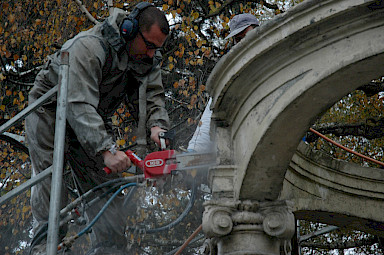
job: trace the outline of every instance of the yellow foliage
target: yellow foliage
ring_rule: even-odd
[[[196,81],[194,77],[190,77],[189,80],[189,86],[194,87],[196,85]]]
[[[191,16],[192,16],[194,20],[198,18],[199,17],[199,13],[197,12],[193,12]]]
[[[28,155],[24,153],[21,155],[22,162],[25,162],[28,157]]]
[[[124,139],[120,139],[116,141],[117,145],[120,146],[124,146],[126,142]]]
[[[206,49],[204,52],[204,56],[208,57],[210,55],[211,51],[210,49]]]
[[[14,14],[12,12],[8,17],[9,24],[10,23],[14,23],[15,22],[15,18],[16,18]]]
[[[182,80],[179,80],[179,84],[180,86],[184,86],[186,81],[184,79],[180,79]]]
[[[24,99],[25,99],[23,94],[20,90],[19,94],[20,102],[24,101]]]
[[[173,18],[177,17],[176,16],[176,12],[178,12],[176,10],[172,10],[171,13]]]
[[[18,27],[17,23],[16,22],[13,26],[12,24],[11,31],[14,32],[16,31]]]
[[[118,121],[118,117],[115,115],[111,117],[112,123],[113,125],[118,126],[119,122]]]
[[[191,96],[190,104],[191,106],[195,105],[195,104],[197,101],[197,95],[195,94]]]

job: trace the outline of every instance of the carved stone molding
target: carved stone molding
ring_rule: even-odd
[[[293,203],[289,201],[275,201],[273,202],[266,202],[262,208],[261,213],[265,216],[263,222],[263,226],[264,232],[270,236],[276,237],[280,239],[287,240],[291,239],[295,231],[295,221],[293,213],[292,214]]]
[[[205,203],[205,211],[203,215],[203,230],[207,237],[214,239],[217,244],[217,254],[279,254],[280,246],[292,238],[295,230],[295,224],[294,217],[292,213],[292,204],[287,201],[257,202],[258,201],[232,201],[228,199],[223,199],[219,200],[212,200]],[[215,254],[213,252],[205,254]]]

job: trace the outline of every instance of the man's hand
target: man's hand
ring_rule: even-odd
[[[104,151],[102,154],[104,160],[104,164],[113,172],[111,173],[116,173],[121,172],[127,169],[131,166],[131,162],[127,155],[123,152],[118,150],[114,156],[110,151]]]
[[[155,142],[159,147],[161,147],[159,135],[160,132],[167,132],[167,131],[157,126],[151,128],[151,137],[150,135],[151,140]],[[168,138],[166,141],[167,146],[169,143]]]

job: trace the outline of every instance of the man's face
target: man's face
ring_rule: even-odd
[[[146,58],[153,58],[155,52],[158,48],[162,47],[167,37],[168,36],[161,32],[160,28],[157,24],[153,24],[149,31],[140,31],[137,35],[131,42],[129,49],[129,54],[132,58],[136,60],[140,60]]]
[[[234,40],[236,44],[237,43],[241,41],[249,31],[253,29],[253,28],[252,24],[251,26],[249,26],[241,32],[234,36]]]

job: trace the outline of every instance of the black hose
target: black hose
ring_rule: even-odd
[[[181,222],[188,214],[191,210],[193,206],[195,201],[196,191],[196,181],[194,180],[192,187],[191,193],[191,197],[187,206],[184,210],[179,216],[176,220],[164,226],[158,228],[150,229],[146,229],[145,232],[150,234],[159,232],[171,229],[172,228]],[[134,230],[136,229],[132,227],[130,227],[127,229]]]
[[[109,186],[113,184],[117,184],[112,187],[102,194],[93,199],[90,203],[95,200],[98,199],[102,199],[108,195],[110,193],[115,192],[116,189],[124,183],[127,183],[127,178],[117,178],[119,179],[114,179],[103,183],[97,186],[96,186],[81,196],[79,201],[81,201],[85,198],[83,196],[87,197],[87,195],[91,194],[107,186]],[[48,222],[46,222],[38,231],[32,241],[30,248],[29,254],[31,254],[33,247],[38,244],[45,238],[46,238],[48,230]],[[66,206],[66,208],[70,206],[72,207],[76,206],[72,203]],[[65,212],[69,210],[64,211]]]

